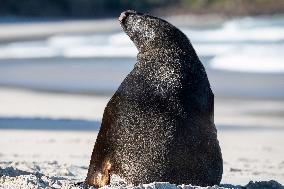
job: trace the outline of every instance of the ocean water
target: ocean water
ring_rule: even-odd
[[[136,61],[137,50],[126,34],[122,31],[115,33],[107,33],[84,35],[57,35],[38,41],[16,42],[0,45],[0,85],[50,91],[84,93],[113,93],[126,75],[130,72]],[[284,98],[284,16],[272,16],[268,17],[251,17],[229,20],[218,27],[192,28],[185,27],[180,28],[190,39],[206,69],[215,95],[222,97],[269,98]]]

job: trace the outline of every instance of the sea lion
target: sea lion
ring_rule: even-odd
[[[205,70],[187,37],[178,29],[166,21],[152,16],[131,11],[121,13],[119,20],[123,29],[134,43],[139,51],[134,69],[126,77],[108,103],[103,114],[102,124],[91,157],[86,183],[100,187],[109,184],[111,174],[115,174],[121,177],[129,184],[137,185],[142,183],[159,182],[168,182],[178,184],[188,184],[204,186],[219,184],[221,180],[223,169],[222,157],[213,118],[214,106],[214,97]]]

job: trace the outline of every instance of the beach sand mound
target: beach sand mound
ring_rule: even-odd
[[[56,161],[52,161],[50,162],[0,162],[0,188],[10,189],[14,188],[31,189],[45,189],[50,188],[73,189],[81,189],[85,188],[94,189],[94,187],[90,187],[83,185],[80,181],[84,180],[84,175],[85,177],[87,167],[83,167],[63,164],[63,166]],[[157,182],[135,186],[131,186],[127,185],[124,181],[115,176],[112,177],[110,185],[102,188],[105,189],[206,189],[225,189],[229,188],[234,189],[284,189],[284,187],[279,183],[273,180],[269,181],[251,182],[244,186],[236,185],[238,186],[227,184],[221,184],[220,186],[204,187],[195,186],[187,185],[178,185],[172,184],[165,182]]]

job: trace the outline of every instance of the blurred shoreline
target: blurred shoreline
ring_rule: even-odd
[[[54,35],[81,34],[86,34],[107,33],[111,33],[115,32],[122,31],[118,19],[119,15],[117,15],[117,18],[99,19],[63,19],[41,20],[37,19],[25,21],[20,18],[18,22],[17,19],[5,21],[5,19],[0,22],[0,44],[5,43],[19,41],[25,41],[46,39],[47,38]],[[174,16],[164,17],[164,19],[172,23],[178,27],[215,27],[220,25],[229,18],[225,16],[214,14],[197,15],[195,14],[188,14],[184,15],[178,15]]]

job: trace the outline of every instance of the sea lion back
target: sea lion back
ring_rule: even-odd
[[[178,184],[190,184],[203,186],[219,184],[221,180],[223,168],[221,152],[217,138],[217,133],[214,123],[214,97],[204,68],[186,36],[174,26],[163,20],[152,16],[140,14],[133,11],[127,11],[121,14],[120,20],[122,27],[138,49],[137,62],[132,70],[124,80],[107,105],[104,112],[101,128],[96,141],[90,163],[89,170],[86,182],[93,185],[102,186],[108,183],[111,175],[115,174],[126,180],[130,184],[138,185],[138,184],[162,181]]]

